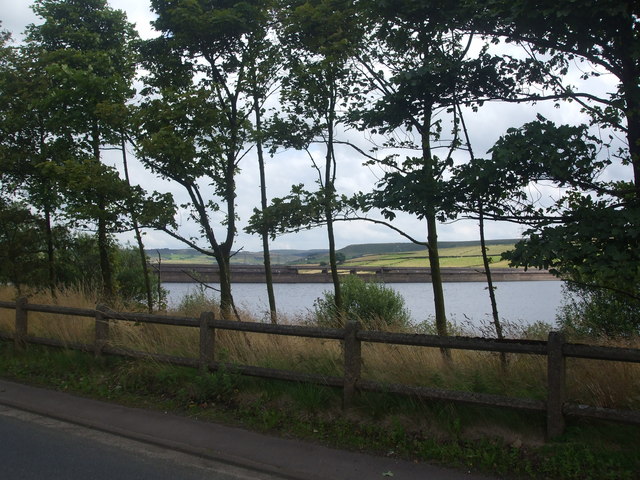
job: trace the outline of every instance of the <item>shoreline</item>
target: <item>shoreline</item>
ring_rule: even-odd
[[[341,275],[357,275],[365,280],[386,283],[431,283],[431,269],[427,267],[359,267],[341,266],[337,268]],[[217,265],[209,264],[194,264],[165,263],[151,266],[155,274],[159,276],[161,283],[219,283],[219,274]],[[333,283],[328,267],[297,265],[273,266],[272,273],[274,283]],[[509,268],[497,268],[491,270],[493,282],[522,281],[555,281],[560,280],[547,271],[535,270],[524,270]],[[441,272],[443,282],[486,282],[484,269],[471,267],[442,267]],[[231,265],[232,283],[266,283],[264,267],[259,265]]]

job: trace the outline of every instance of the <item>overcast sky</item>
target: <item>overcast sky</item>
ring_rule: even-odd
[[[466,118],[476,156],[480,158],[509,127],[516,127],[533,120],[538,112],[560,123],[578,123],[582,118],[577,105],[563,105],[561,109],[555,109],[551,104],[529,105],[493,104],[487,105]],[[306,183],[311,189],[316,176],[305,153],[288,152],[268,160],[267,170],[268,194],[273,197],[287,195],[291,184]],[[248,154],[241,165],[242,171],[238,179],[238,213],[240,221],[236,247],[249,251],[261,251],[261,243],[258,237],[245,234],[241,231],[254,207],[259,205],[259,180],[256,159]],[[349,194],[370,189],[380,175],[380,171],[362,166],[363,158],[351,151],[341,150],[338,160],[338,173],[337,188],[339,193]],[[336,240],[338,249],[351,244],[407,241],[402,236],[384,227],[365,222],[339,223],[336,227]],[[0,18],[3,28],[11,32],[17,40],[27,24],[39,21],[30,8],[31,0],[0,0]],[[143,38],[153,37],[154,33],[149,23],[153,19],[148,0],[109,0],[113,8],[124,10]],[[322,228],[278,237],[271,248],[327,249],[326,234]],[[178,185],[157,179],[134,160],[132,167],[132,178],[149,191],[172,192],[178,204],[185,196]],[[477,222],[462,220],[439,226],[439,240],[478,240]],[[492,222],[487,225],[487,237],[491,239],[518,238],[523,228],[512,224]],[[416,238],[425,240],[426,225],[407,215],[400,215],[394,224]],[[146,231],[145,244],[148,248],[183,248],[181,243],[159,232]],[[178,218],[183,234],[196,231],[195,225],[188,220],[186,212],[181,211]],[[619,166],[610,170],[609,175],[621,178],[630,178],[630,169]],[[120,154],[105,152],[105,161],[121,169]],[[602,89],[606,91],[614,90],[611,77],[603,76],[600,80]],[[124,235],[121,240],[133,239],[132,235]],[[349,138],[356,140],[355,133],[348,133]],[[322,156],[323,152],[318,149],[317,154]],[[367,144],[360,138],[361,145]],[[218,235],[224,235],[221,228]]]

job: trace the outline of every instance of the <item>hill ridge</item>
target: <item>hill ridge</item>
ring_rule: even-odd
[[[417,256],[426,251],[426,247],[408,242],[389,242],[385,243],[373,243],[351,244],[337,250],[346,260],[359,258],[368,256],[413,253]],[[272,263],[281,265],[306,263],[315,264],[328,261],[328,249],[275,249],[271,251]],[[213,257],[208,257],[190,248],[178,249],[162,248],[149,250],[150,257],[154,257],[152,252],[156,251],[160,256],[163,262],[178,263],[214,263]],[[239,251],[232,259],[233,264],[263,264],[262,252]],[[479,248],[480,240],[464,240],[462,241],[443,241],[437,243],[440,249],[468,248],[472,249]],[[519,239],[498,239],[487,241],[488,246],[514,245]],[[465,256],[457,252],[456,256]]]

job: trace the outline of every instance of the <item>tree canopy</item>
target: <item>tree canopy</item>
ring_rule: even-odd
[[[49,264],[48,284],[55,284],[55,227],[95,230],[105,293],[113,290],[108,245],[117,233],[141,225],[159,230],[215,258],[221,272],[221,303],[226,316],[233,307],[230,270],[238,228],[248,220],[250,230],[263,236],[263,249],[268,250],[268,237],[319,225],[326,227],[338,312],[341,304],[335,240],[336,221],[365,218],[394,227],[398,215],[407,214],[424,224],[425,239],[415,240],[429,248],[438,332],[446,334],[446,320],[437,246],[439,224],[462,217],[522,224],[524,238],[508,256],[516,267],[549,269],[578,288],[604,291],[618,302],[640,302],[640,226],[640,7],[634,1],[538,0],[375,1],[331,0],[151,0],[155,37],[141,42],[123,12],[111,8],[105,0],[36,0],[32,8],[42,21],[28,27],[24,43],[13,45],[8,32],[0,33],[0,178],[6,227],[31,242],[31,232],[43,228],[45,241],[25,251],[44,252]],[[475,157],[467,118],[485,115],[491,102],[527,105],[531,112],[551,101],[560,113],[577,105],[581,115],[555,122],[540,114],[497,133],[493,148]],[[168,192],[149,194],[104,160],[105,148],[126,149],[126,142],[134,142],[137,157],[148,171],[181,187],[185,200],[176,205]],[[305,183],[287,171],[277,172],[292,186],[290,192],[268,199],[264,151],[274,156],[293,151],[312,166],[316,178]],[[260,172],[260,206],[251,220],[239,217],[248,200],[239,193],[238,178],[255,155]],[[349,174],[340,170],[342,160],[355,155],[378,176],[367,192],[339,191]],[[186,233],[177,218],[181,211],[199,226],[196,234]],[[594,88],[594,80],[611,77],[608,88]],[[17,218],[24,218],[24,230],[18,228]]]

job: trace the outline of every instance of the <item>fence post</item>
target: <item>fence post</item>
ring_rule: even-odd
[[[361,374],[361,366],[362,362],[361,355],[361,343],[357,336],[358,331],[360,328],[360,323],[356,321],[350,321],[345,325],[344,348],[344,375],[343,398],[343,408],[347,408],[351,406],[356,392],[356,386]]]
[[[565,419],[563,413],[563,405],[565,401],[566,381],[566,361],[562,351],[565,338],[563,334],[559,332],[550,332],[548,337],[547,350],[548,371],[547,378],[548,385],[547,402],[547,439],[552,439],[564,433],[565,427]]]
[[[17,350],[23,350],[26,344],[25,337],[27,336],[28,326],[28,322],[27,297],[21,297],[16,300],[15,315],[15,322],[14,345]]]
[[[95,332],[94,353],[96,357],[100,357],[104,348],[108,342],[109,334],[109,319],[105,314],[107,310],[107,307],[103,305],[99,305],[96,307],[95,318]]]
[[[199,332],[200,334],[200,341],[199,348],[200,352],[199,359],[199,368],[202,373],[205,373],[209,371],[209,365],[214,362],[215,333],[215,329],[213,326],[214,316],[213,312],[202,312],[199,318],[200,324]]]

